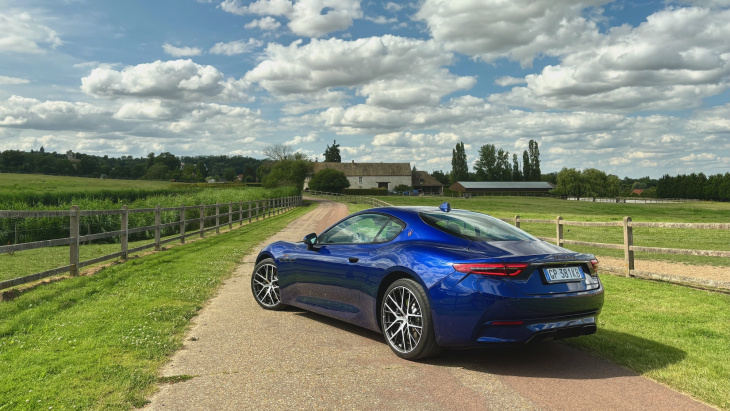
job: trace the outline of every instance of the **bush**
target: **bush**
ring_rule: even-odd
[[[316,173],[311,179],[309,183],[309,187],[311,190],[327,192],[340,193],[346,188],[350,186],[349,181],[344,173],[334,169],[326,168]]]

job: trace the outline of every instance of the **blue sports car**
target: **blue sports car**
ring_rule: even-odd
[[[343,320],[384,334],[387,344],[400,357],[413,360],[437,355],[444,347],[469,347],[496,344],[517,344],[585,335],[595,333],[597,317],[603,305],[603,288],[597,274],[598,262],[593,255],[573,252],[540,240],[509,224],[485,214],[453,209],[445,202],[439,207],[387,207],[370,209],[353,214],[335,224],[319,235],[309,234],[300,242],[275,242],[265,247],[258,256],[251,281],[253,295],[261,307],[272,310],[293,306]]]

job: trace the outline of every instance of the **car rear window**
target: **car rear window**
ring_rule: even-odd
[[[536,241],[537,239],[522,230],[491,216],[484,214],[462,210],[453,210],[449,212],[436,211],[432,212],[423,212],[419,213],[422,220],[427,224],[449,234],[475,241]]]

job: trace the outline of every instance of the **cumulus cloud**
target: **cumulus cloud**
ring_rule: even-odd
[[[251,38],[246,41],[242,40],[233,41],[226,43],[220,42],[215,44],[210,50],[210,54],[223,54],[229,56],[248,53],[263,45],[263,41]]]
[[[541,73],[529,75],[525,78],[527,86],[513,88],[510,92],[492,96],[490,101],[542,110],[556,109],[632,110],[676,110],[700,106],[703,98],[723,93],[730,87],[730,43],[725,40],[730,37],[730,10],[716,11],[699,8],[665,9],[648,17],[647,21],[636,28],[624,26],[613,28],[592,47],[573,51],[565,55],[559,65],[547,65]]]
[[[582,16],[586,8],[599,6],[612,0],[518,0],[507,1],[499,0],[425,0],[415,18],[425,21],[433,38],[437,41],[444,44],[447,49],[460,52],[488,62],[501,58],[508,58],[519,62],[524,66],[530,66],[534,58],[543,55],[560,55],[566,49],[579,49],[586,44],[591,44],[598,33],[595,23]]]
[[[133,97],[156,98],[174,100],[195,100],[217,98],[226,100],[245,99],[244,92],[247,86],[246,82],[241,80],[225,79],[222,73],[212,66],[203,66],[189,60],[159,61],[127,67],[120,71],[104,67],[96,68],[87,76],[82,79],[82,91],[92,96],[110,98]]]
[[[44,47],[56,48],[64,43],[62,41],[55,31],[40,22],[30,14],[26,12],[11,12],[0,13],[0,44],[0,52],[6,52],[26,54],[39,54],[47,52]]]
[[[359,94],[367,97],[367,104],[393,108],[401,108],[414,105],[434,105],[444,96],[455,91],[472,87],[476,81],[475,77],[454,75],[442,67],[451,63],[453,56],[445,52],[434,42],[387,35],[348,41],[337,39],[319,40],[315,39],[303,46],[300,40],[285,46],[273,43],[268,45],[262,62],[246,74],[245,80],[258,83],[265,89],[277,95],[286,95],[319,92],[334,87],[357,88]]]
[[[165,53],[174,57],[197,56],[201,55],[203,51],[199,48],[187,47],[177,47],[172,45],[168,43],[164,43],[162,47]]]
[[[109,119],[111,113],[108,109],[87,103],[75,103],[63,101],[43,101],[14,95],[4,102],[0,102],[0,125],[7,127],[18,127],[37,130],[82,130],[95,129]]]
[[[225,0],[220,5],[221,9],[227,12],[239,15],[281,16],[289,20],[288,27],[294,34],[311,37],[321,37],[331,32],[345,30],[353,24],[353,19],[358,19],[364,17],[360,5],[360,0],[297,0],[293,1],[285,0],[259,0],[244,6],[240,0]]]
[[[249,29],[254,28],[258,28],[262,30],[268,31],[272,31],[277,29],[282,25],[276,19],[270,16],[267,16],[260,19],[254,20],[244,25],[245,28]]]
[[[316,132],[311,132],[304,136],[300,136],[298,135],[288,141],[284,142],[285,145],[294,146],[298,146],[305,143],[312,143],[316,142],[321,141]]]
[[[444,147],[453,148],[456,144],[460,142],[460,137],[454,133],[443,133],[431,134],[404,132],[396,132],[392,133],[382,134],[374,136],[372,144],[376,146],[401,147],[425,147],[429,148],[438,147]]]

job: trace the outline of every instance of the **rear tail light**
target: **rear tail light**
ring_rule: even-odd
[[[453,267],[456,271],[471,274],[490,275],[499,276],[508,276],[510,277],[517,276],[523,272],[529,265],[528,263],[468,263],[466,264],[454,264]]]
[[[592,259],[591,262],[593,270],[595,274],[598,274],[598,266],[599,264],[598,260],[594,259]]]

